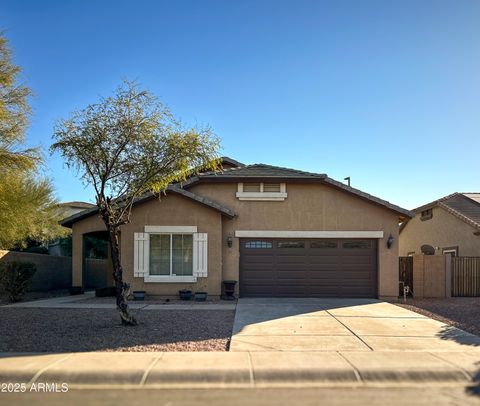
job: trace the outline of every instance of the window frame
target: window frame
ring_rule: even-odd
[[[449,247],[443,247],[442,250],[442,254],[445,255],[449,254],[453,254],[452,257],[458,257],[458,250],[459,252],[458,246],[453,246]]]
[[[260,183],[260,192],[244,192],[244,181],[237,184],[237,189],[236,196],[239,200],[244,201],[284,201],[288,195],[286,189],[286,182],[245,182],[246,183]],[[273,184],[278,183],[280,186],[280,192],[264,192],[264,184]]]
[[[420,220],[423,221],[427,221],[433,218],[433,209],[431,208],[423,210],[421,212]]]
[[[173,231],[166,231],[163,227],[161,232],[157,232],[153,231],[148,232],[149,236],[156,235],[168,235],[170,240],[170,244],[169,251],[170,255],[169,266],[169,274],[165,275],[151,274],[151,244],[149,244],[149,255],[148,274],[144,276],[144,282],[164,282],[179,283],[185,282],[189,283],[198,281],[196,276],[194,276],[193,261],[193,246],[194,232],[188,231],[182,231],[182,229],[191,230],[186,227],[181,229],[176,227],[176,229],[172,228]],[[172,274],[173,268],[173,235],[192,235],[192,275],[180,275]]]

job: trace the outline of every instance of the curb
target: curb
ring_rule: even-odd
[[[308,387],[390,385],[462,384],[467,385],[479,382],[480,354],[453,353],[432,355],[427,353],[380,353],[376,352],[362,353],[338,353],[316,352],[307,353],[263,352],[259,353],[239,352],[202,352],[146,353],[99,352],[95,353],[50,354],[0,354],[0,383],[65,383],[73,387],[127,387],[141,388],[150,387],[173,388],[249,388]],[[463,354],[468,363],[453,365],[448,359],[458,359],[459,354]],[[419,361],[415,365],[410,361],[413,357]],[[384,359],[393,360],[389,364]]]

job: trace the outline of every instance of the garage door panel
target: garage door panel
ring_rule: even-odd
[[[269,240],[269,243],[257,240],[247,246],[265,247],[269,248],[246,249],[246,240],[242,239],[240,243],[240,296],[279,296],[302,297],[306,296],[329,297],[376,297],[376,288],[377,268],[376,259],[376,240],[371,240],[282,240]]]

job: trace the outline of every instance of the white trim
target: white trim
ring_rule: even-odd
[[[384,231],[299,231],[277,230],[235,230],[235,237],[244,238],[384,238]]]
[[[277,192],[237,192],[236,197],[240,200],[255,200],[276,201],[284,201],[287,197],[287,193]]]
[[[193,233],[197,232],[197,226],[147,226],[146,224],[145,228],[145,232],[148,233]]]
[[[193,283],[197,281],[197,278],[194,276],[184,276],[170,275],[172,276],[166,275],[146,275],[144,278],[144,282],[149,283]]]
[[[237,184],[237,189],[236,196],[239,200],[244,201],[284,201],[287,197],[286,186],[285,182],[278,183],[280,184],[280,192],[264,192],[264,182],[260,182],[260,192],[244,192],[244,183],[241,182]]]

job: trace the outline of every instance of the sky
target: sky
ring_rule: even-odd
[[[94,195],[65,164],[61,156],[48,154],[55,122],[113,92],[123,79],[135,80],[156,95],[187,125],[209,125],[222,140],[222,154],[245,163],[263,163],[322,173],[341,181],[350,175],[352,186],[406,208],[411,209],[451,193],[480,191],[480,2],[476,0],[375,0],[294,0],[190,1],[60,0],[0,0],[0,27],[10,41],[15,63],[22,67],[21,81],[33,89],[33,116],[27,134],[27,145],[42,145],[46,155],[45,175],[52,179],[60,201],[80,200],[94,202]]]

